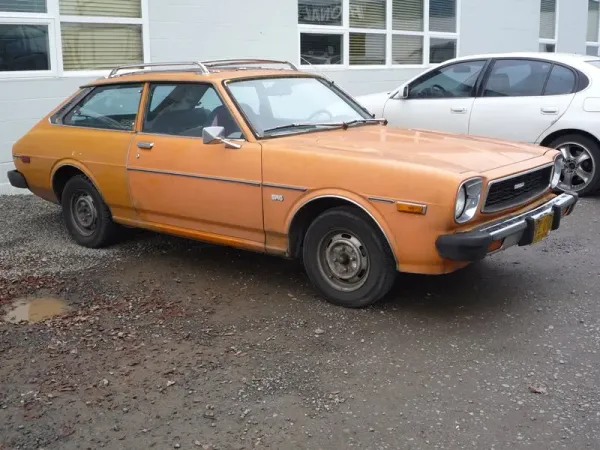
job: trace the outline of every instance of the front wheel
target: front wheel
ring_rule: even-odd
[[[75,241],[80,245],[91,248],[99,248],[111,243],[116,234],[117,226],[112,220],[110,210],[93,184],[85,176],[81,175],[70,179],[66,184],[61,197],[62,210],[66,228]]]
[[[332,304],[351,308],[359,308],[367,306],[379,300],[387,294],[392,287],[397,274],[395,260],[387,242],[379,229],[360,211],[355,208],[343,206],[331,209],[323,213],[315,219],[308,229],[304,240],[303,257],[305,268],[309,278],[318,291]]]
[[[600,172],[597,165],[600,161],[600,146],[593,140],[585,136],[575,134],[560,137],[551,143],[549,147],[559,150],[564,158],[564,167],[558,187],[559,191],[575,192],[582,196],[593,193],[600,188]]]

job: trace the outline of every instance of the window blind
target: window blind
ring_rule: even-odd
[[[555,39],[556,35],[556,0],[541,0],[540,30],[540,38],[547,39]]]
[[[143,62],[142,30],[140,25],[102,24],[90,24],[62,23],[61,28],[64,70],[88,70],[113,68],[119,65]]]
[[[424,25],[424,0],[393,0],[392,9],[392,26],[394,31],[423,31]]]
[[[350,28],[356,28],[379,29],[386,29],[386,0],[350,0],[349,8],[350,20]]]
[[[47,13],[46,0],[0,0],[0,12],[9,12],[32,13]]]
[[[349,38],[349,61],[351,65],[382,65],[386,63],[386,34],[350,33]]]
[[[93,16],[116,17],[123,18],[141,18],[141,0],[59,0],[60,15]]]
[[[456,33],[456,0],[430,0],[430,26],[429,24],[430,31]]]
[[[423,60],[424,52],[424,41],[422,36],[394,35],[392,38],[392,64],[417,65],[421,65],[425,62]]]
[[[588,13],[587,36],[587,42],[598,42],[599,39],[600,13],[599,3],[598,0],[588,0]]]

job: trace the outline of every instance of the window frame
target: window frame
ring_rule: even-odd
[[[587,29],[586,32],[586,56],[600,56],[600,16],[599,14],[598,34],[596,37],[596,41],[587,41]],[[587,48],[589,47],[593,47],[597,50],[595,55],[588,55],[587,52]],[[589,0],[588,1],[588,21],[589,19]],[[600,3],[599,6],[600,8]]]
[[[126,18],[95,16],[83,16],[61,15],[59,8],[59,0],[46,0],[46,13],[0,12],[0,24],[35,25],[48,25],[50,71],[28,71],[0,72],[0,81],[7,79],[30,78],[81,77],[101,77],[109,75],[110,69],[86,70],[64,70],[63,64],[61,23],[121,24],[138,25],[142,28],[142,43],[143,63],[151,63],[149,28],[149,0],[141,0],[141,18]]]
[[[50,123],[55,126],[74,128],[86,130],[93,130],[111,132],[116,132],[129,133],[133,134],[137,133],[137,126],[144,103],[147,83],[138,81],[124,81],[117,83],[110,83],[94,85],[86,85],[81,87],[82,91],[86,88],[90,90],[76,95],[66,104],[70,105],[50,118]],[[74,109],[91,96],[95,94],[99,88],[110,88],[112,87],[123,88],[132,85],[139,85],[142,91],[140,94],[140,99],[135,119],[131,130],[104,128],[77,126],[79,125],[65,124],[64,121],[65,117],[71,113]]]
[[[494,58],[490,60],[477,89],[476,98],[481,99],[503,99],[520,98],[543,97],[553,97],[557,95],[571,95],[581,91],[588,85],[583,83],[588,82],[587,77],[574,68],[562,63],[548,59],[542,58],[520,57],[502,57],[498,58]],[[505,60],[512,61],[520,60],[546,63],[551,65],[542,90],[541,95],[535,96],[517,96],[495,97],[486,97],[483,95],[487,82],[497,61],[507,61]],[[566,94],[546,95],[546,87],[554,66],[560,66],[569,70],[574,73],[575,77],[574,87],[570,93]]]
[[[218,84],[207,80],[201,81],[175,81],[161,80],[159,81],[149,81],[144,83],[144,89],[136,123],[140,124],[135,126],[137,134],[146,136],[150,135],[174,138],[202,140],[202,137],[177,135],[144,131],[144,125],[151,106],[151,92],[152,86],[165,85],[176,85],[191,84],[208,85],[213,89],[225,108],[227,109],[240,130],[241,134],[241,138],[226,138],[232,141],[244,141],[248,142],[247,136],[242,123],[236,116],[220,90]],[[245,122],[247,118],[234,100],[234,106]]]
[[[456,0],[456,32],[444,32],[430,31],[430,0],[424,0],[423,19],[423,31],[398,31],[393,29],[393,0],[386,0],[386,29],[355,28],[350,27],[350,0],[342,0],[342,25],[325,25],[303,24],[297,23],[298,31],[298,54],[297,65],[302,70],[308,70],[317,69],[321,71],[360,70],[376,70],[384,68],[403,69],[420,69],[434,67],[443,63],[430,63],[430,42],[432,38],[451,39],[456,41],[456,53],[455,58],[460,56],[460,42],[461,12],[462,0]],[[342,34],[342,64],[326,65],[310,65],[303,62],[301,51],[300,34]],[[386,64],[380,65],[373,64],[363,65],[350,65],[350,33],[381,34],[386,36],[385,51]],[[392,43],[394,35],[409,36],[418,36],[423,38],[423,64],[394,64],[392,58]]]
[[[544,53],[558,53],[558,40],[559,22],[559,18],[560,6],[561,0],[556,0],[555,15],[555,33],[554,38],[541,38],[541,4],[540,7],[540,17],[538,25],[539,28],[538,33],[538,44],[540,45],[544,44],[545,45],[554,45],[554,52],[541,52]]]

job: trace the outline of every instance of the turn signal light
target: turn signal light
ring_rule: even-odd
[[[397,211],[402,212],[408,213],[415,214],[425,215],[427,210],[427,206],[425,205],[407,202],[396,202]]]
[[[498,250],[502,247],[504,240],[498,240],[491,242],[488,247],[488,252],[490,253]]]

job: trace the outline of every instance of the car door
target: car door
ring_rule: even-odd
[[[482,74],[488,60],[478,59],[452,63],[432,70],[423,75],[408,85],[408,97],[403,99],[402,92],[388,100],[384,108],[384,115],[391,125],[406,128],[419,128],[464,134],[468,134],[469,120],[474,99],[477,83]]]
[[[575,73],[569,68],[546,60],[524,59],[499,59],[494,61],[487,74],[478,97],[474,103],[469,128],[469,134],[521,142],[534,143],[541,134],[555,123],[565,112],[573,99],[576,82]]]
[[[209,83],[161,83],[148,85],[144,117],[129,153],[127,170],[132,200],[141,220],[155,227],[175,228],[219,243],[234,238],[237,244],[257,249],[264,249],[264,236],[261,191],[261,144],[246,141],[233,115],[214,86]],[[223,126],[225,137],[241,145],[239,149],[228,148],[224,143],[203,144],[202,131],[205,126]]]

